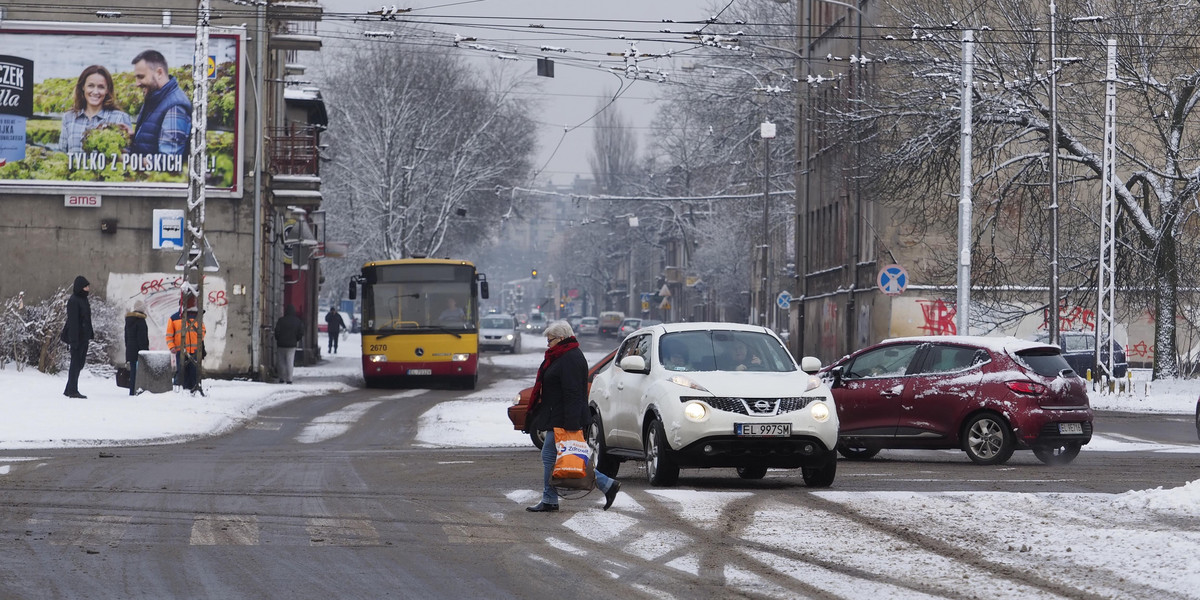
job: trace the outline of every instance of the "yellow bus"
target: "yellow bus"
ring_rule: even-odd
[[[478,298],[488,299],[488,287],[485,275],[476,272],[474,264],[463,260],[414,258],[408,259],[368,262],[350,283],[349,298],[355,300],[358,286],[362,287],[361,322],[363,375],[367,387],[374,387],[390,382],[422,387],[438,382],[450,381],[468,389],[475,389],[478,373]]]

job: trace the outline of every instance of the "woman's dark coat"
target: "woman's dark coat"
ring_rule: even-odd
[[[137,311],[129,311],[125,317],[124,339],[125,347],[125,358],[127,362],[133,363],[139,359],[138,351],[149,350],[148,328],[145,314]]]
[[[90,304],[87,291],[82,289],[90,284],[83,276],[79,276],[74,279],[73,293],[67,302],[66,341],[71,347],[75,347],[81,343],[92,340],[94,336],[92,326]]]
[[[556,427],[568,430],[580,430],[590,424],[587,396],[587,386],[588,366],[583,352],[578,348],[573,348],[550,364],[543,375],[540,402],[533,418],[531,431],[547,431]]]

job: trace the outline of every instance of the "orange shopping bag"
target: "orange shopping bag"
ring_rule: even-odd
[[[576,489],[590,489],[594,484],[595,476],[590,455],[590,449],[584,437],[582,430],[567,430],[560,428],[554,428],[554,437],[557,456],[551,478],[551,484],[557,487]]]

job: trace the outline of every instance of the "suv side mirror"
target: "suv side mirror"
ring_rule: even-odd
[[[644,359],[642,356],[632,355],[621,359],[618,365],[621,369],[627,372],[646,372],[646,364]]]
[[[822,367],[820,360],[818,358],[811,356],[806,356],[802,358],[800,366],[801,370],[811,375],[817,373]]]

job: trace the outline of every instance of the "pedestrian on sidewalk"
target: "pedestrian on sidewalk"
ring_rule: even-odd
[[[149,350],[148,329],[146,318],[146,306],[143,300],[139,299],[135,302],[131,311],[126,314],[125,319],[124,337],[125,347],[125,357],[130,369],[130,382],[129,395],[137,395],[137,379],[139,352],[143,350]]]
[[[64,392],[65,396],[73,398],[86,398],[78,390],[78,380],[81,372],[85,365],[89,341],[94,338],[92,326],[90,304],[88,297],[90,290],[90,282],[81,275],[75,278],[73,284],[73,292],[67,303],[67,317],[63,336],[70,349],[70,360],[67,383]]]
[[[346,326],[345,322],[338,311],[336,306],[332,306],[325,317],[325,322],[327,323],[328,345],[328,353],[332,354],[337,353],[339,334]]]
[[[305,333],[304,323],[297,314],[295,307],[289,304],[285,306],[285,314],[278,319],[275,326],[275,331],[277,366],[279,383],[291,384],[296,350]]]

